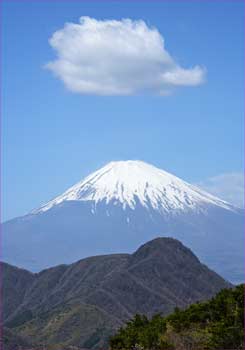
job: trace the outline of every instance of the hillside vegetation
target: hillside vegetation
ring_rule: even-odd
[[[222,289],[232,287],[232,285],[202,264],[192,252],[180,242],[171,238],[158,238],[143,245],[133,254],[116,254],[86,258],[70,265],[60,265],[34,274],[7,264],[3,264],[3,313],[4,325],[8,330],[9,337],[4,341],[5,350],[13,350],[11,343],[17,337],[32,346],[43,344],[50,349],[63,350],[69,346],[75,346],[81,348],[108,349],[108,338],[136,314],[144,314],[149,318],[158,312],[166,316],[173,312],[176,306],[182,309],[193,303],[210,299]]]
[[[143,315],[138,314],[114,335],[110,340],[110,344],[111,350],[143,349],[152,350],[189,350],[244,349],[244,285],[240,285],[233,289],[224,289],[209,301],[193,304],[184,310],[176,308],[174,312],[166,317],[160,315],[156,315],[150,319]]]

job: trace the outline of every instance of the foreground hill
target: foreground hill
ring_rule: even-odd
[[[88,255],[98,255],[109,253],[132,252],[140,245],[158,235],[163,236],[168,236],[178,239],[191,249],[202,261],[232,283],[243,283],[244,239],[244,212],[167,172],[140,161],[120,161],[110,163],[87,177],[59,196],[29,214],[4,223],[2,228],[3,260],[11,264],[36,272],[48,267],[64,263],[70,263]]]
[[[70,265],[60,265],[35,274],[3,263],[3,292],[4,298],[3,311],[4,323],[8,330],[12,334],[33,345],[44,344],[48,345],[50,349],[72,345],[87,348],[97,348],[105,346],[110,335],[114,332],[136,313],[145,314],[149,317],[158,312],[168,314],[173,311],[176,306],[182,308],[194,302],[208,299],[215,295],[218,291],[231,285],[200,262],[196,256],[180,242],[171,238],[157,238],[143,245],[134,254],[117,254],[87,258]]]
[[[110,340],[110,346],[111,350],[130,350],[135,348],[153,350],[173,350],[177,349],[186,350],[192,349],[196,350],[235,349],[244,349],[244,285],[240,285],[233,289],[224,289],[209,301],[195,304],[182,311],[176,308],[173,314],[166,317],[155,315],[150,321],[145,315],[137,315],[122,328]]]

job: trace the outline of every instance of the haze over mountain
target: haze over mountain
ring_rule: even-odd
[[[169,173],[141,161],[120,161],[110,163],[93,173],[59,196],[27,215],[6,222],[3,226],[3,260],[9,263],[36,271],[54,265],[62,263],[70,263],[83,257],[92,255],[118,252],[133,251],[139,245],[157,235],[174,237],[180,240],[195,252],[201,260],[230,281],[237,282],[243,281],[243,210],[237,208],[232,205],[209,194]]]
[[[194,254],[180,242],[171,238],[158,238],[144,244],[134,254],[116,254],[86,258],[70,265],[62,265],[48,269],[36,274],[15,267],[7,264],[3,264],[3,313],[4,323],[7,328],[6,337],[10,344],[16,342],[16,339],[21,339],[21,343],[29,343],[33,345],[44,344],[61,348],[72,345],[89,348],[105,348],[109,335],[113,334],[118,327],[137,313],[145,314],[151,316],[157,313],[168,314],[177,306],[182,308],[194,302],[208,299],[215,295],[220,289],[232,287],[231,285],[200,262]]]

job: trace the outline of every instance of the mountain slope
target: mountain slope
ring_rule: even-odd
[[[173,175],[140,161],[127,161],[123,162],[113,162],[100,169],[69,189],[65,193],[25,216],[11,220],[3,224],[3,258],[6,262],[35,271],[62,263],[70,263],[82,257],[92,255],[119,252],[132,251],[145,241],[153,238],[157,235],[177,238],[192,249],[203,261],[227,279],[236,282],[243,281],[243,237],[244,218],[243,211],[185,182]]]
[[[120,161],[116,162],[112,162],[90,175],[80,182],[70,188],[62,195],[49,202],[40,208],[33,211],[33,214],[46,211],[55,206],[65,201],[93,201],[96,211],[96,205],[104,200],[108,204],[121,204],[124,210],[127,206],[132,209],[136,208],[137,203],[148,209],[155,209],[163,213],[173,214],[173,210],[184,210],[193,209],[200,211],[205,209],[205,204],[210,204],[225,208],[232,211],[236,211],[233,206],[183,181],[175,176],[142,161]]]
[[[45,342],[50,345],[72,345],[95,348],[104,345],[110,335],[121,325],[136,313],[143,313],[149,316],[157,312],[168,314],[173,310],[175,306],[184,307],[198,300],[205,300],[213,296],[222,288],[231,287],[231,285],[201,263],[193,253],[179,242],[171,238],[159,238],[145,244],[132,254],[117,254],[93,257],[81,260],[71,265],[62,265],[42,271],[37,274],[33,274],[23,295],[23,288],[16,288],[14,279],[8,278],[16,271],[15,267],[3,264],[4,276],[3,284],[4,301],[7,300],[8,305],[14,305],[14,309],[7,307],[5,311],[5,324],[15,336],[19,336],[34,344]],[[16,298],[12,294],[12,303],[9,297],[9,292],[15,287],[19,302],[16,306]],[[28,272],[20,270],[18,280],[25,279]],[[5,284],[5,279],[12,282]]]
[[[34,282],[35,278],[34,274],[28,271],[14,267],[8,264],[3,264],[4,268],[2,270],[2,279],[4,282],[4,290],[8,291],[4,296],[4,302],[2,310],[2,316],[4,320],[10,314],[17,308],[19,304],[21,304],[26,292],[30,285]]]
[[[12,350],[27,349],[31,349],[31,345],[26,340],[19,336],[14,333],[16,332],[13,332],[7,328],[3,328],[2,332],[3,340],[3,350]],[[1,345],[2,347],[2,342]]]

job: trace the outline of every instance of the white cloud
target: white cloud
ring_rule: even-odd
[[[204,189],[212,194],[233,204],[239,207],[244,208],[244,175],[241,173],[227,173],[210,178],[197,184],[200,187]]]
[[[69,90],[82,94],[111,95],[130,95],[142,92],[155,93],[163,95],[168,95],[175,88],[179,86],[197,86],[205,81],[205,70],[198,65],[186,70],[178,65],[164,47],[164,39],[156,28],[151,28],[143,21],[134,21],[129,19],[115,20],[98,20],[88,17],[81,17],[78,24],[66,23],[64,27],[53,34],[49,41],[50,45],[56,52],[57,58],[46,65],[57,77],[61,79]]]

